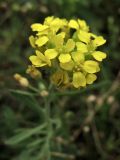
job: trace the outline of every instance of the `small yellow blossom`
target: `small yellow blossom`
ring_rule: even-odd
[[[32,67],[36,67],[41,68],[47,67],[46,69],[50,70],[50,72],[48,72],[50,79],[50,81],[58,87],[61,88],[65,88],[69,86],[72,87],[70,86],[77,88],[85,87],[86,85],[91,84],[97,79],[96,73],[100,71],[100,62],[106,58],[106,53],[97,50],[97,46],[98,47],[102,45],[107,41],[101,36],[98,36],[90,32],[89,26],[87,24],[84,20],[78,19],[76,20],[72,19],[68,21],[65,19],[56,18],[52,16],[45,18],[43,24],[39,23],[31,24],[31,28],[34,33],[34,35],[29,36],[29,40],[31,45],[35,50],[36,55],[31,55],[29,58],[32,64]],[[31,73],[30,68],[29,69],[29,73]],[[37,70],[36,73],[38,73]]]
[[[51,66],[51,60],[55,58],[56,57],[58,53],[53,49],[48,49],[48,51],[47,49],[43,55],[40,51],[36,50],[36,56],[32,55],[34,56],[30,56],[30,58],[29,58],[33,65],[37,67],[47,66],[45,65]]]
[[[77,20],[72,20],[74,19],[70,20],[69,24],[68,25],[69,27],[77,30],[82,30],[88,32],[89,31],[89,27],[84,20],[79,19]]]
[[[72,82],[74,87],[77,88],[86,86],[86,79],[84,74],[80,72],[77,72],[73,73],[73,82]]]
[[[68,72],[62,71],[58,71],[54,73],[51,77],[51,79],[52,83],[53,83],[58,86],[69,83],[69,77],[67,73]]]

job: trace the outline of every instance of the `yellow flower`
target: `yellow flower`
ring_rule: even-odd
[[[53,16],[51,17],[47,17],[44,22],[44,25],[47,25],[51,31],[53,31],[55,34],[61,27],[61,29],[65,27],[66,25],[67,27],[67,23],[68,23],[66,19],[54,18]]]
[[[51,60],[55,58],[56,57],[58,53],[53,49],[48,49],[48,51],[47,49],[43,55],[40,51],[36,50],[36,57],[35,55],[31,56],[29,57],[31,58],[29,58],[33,65],[37,67],[41,67],[46,66],[46,65],[51,66]]]
[[[56,35],[53,35],[49,37],[51,43],[58,51],[60,48],[60,51],[63,46],[65,35],[65,33],[63,32],[60,33]]]
[[[89,25],[88,27],[85,21],[80,19],[76,20],[72,20],[74,19],[70,20],[69,24],[68,25],[69,27],[77,30],[82,30],[88,32],[89,30]]]
[[[61,84],[65,85],[65,84],[69,83],[69,77],[67,73],[68,72],[62,71],[58,71],[54,73],[51,77],[51,82],[58,86],[62,85]]]
[[[100,62],[106,58],[106,53],[97,50],[97,46],[98,47],[102,45],[107,41],[101,36],[98,36],[93,33],[90,32],[89,27],[85,21],[80,19],[74,20],[73,18],[69,21],[51,16],[46,18],[45,19],[43,23],[44,24],[36,23],[32,24],[31,27],[34,34],[29,37],[29,39],[31,46],[35,49],[36,55],[31,55],[29,58],[32,64],[32,66],[35,70],[35,67],[48,69],[51,72],[48,72],[51,82],[60,88],[65,88],[69,86],[71,86],[75,88],[79,88],[84,87],[89,84],[92,84],[97,78],[96,73],[100,71]],[[32,74],[33,73],[30,67],[28,71]],[[34,73],[38,73],[38,69],[37,71]]]
[[[73,73],[73,79],[72,83],[75,88],[84,87],[86,86],[86,80],[85,75],[81,72],[77,72]]]
[[[75,46],[75,42],[71,39],[68,39],[67,43],[63,46],[63,48],[61,52],[62,52],[59,57],[59,61],[62,63],[66,63],[70,61],[71,61],[71,54],[68,52],[72,52],[70,51],[74,50]],[[63,54],[63,52],[64,52],[64,53]]]

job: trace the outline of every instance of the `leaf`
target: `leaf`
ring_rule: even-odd
[[[9,90],[13,92],[11,93],[17,93],[13,95],[16,97],[19,101],[20,99],[21,104],[22,102],[24,106],[25,105],[31,109],[38,114],[39,114],[40,117],[43,117],[43,111],[42,107],[41,107],[36,99],[35,100],[34,94],[26,91],[16,90]]]
[[[32,96],[34,95],[35,94],[27,91],[18,90],[10,89],[11,92],[24,95],[31,96]]]
[[[34,135],[39,134],[40,134],[40,133],[44,128],[45,130],[46,125],[45,122],[44,124],[39,126],[32,129],[31,128],[29,129],[24,129],[24,131],[14,136],[8,140],[7,139],[6,144],[11,145],[15,145],[29,138]]]
[[[44,142],[45,140],[42,136],[42,139],[38,139],[38,138],[27,145],[27,148],[34,147]]]

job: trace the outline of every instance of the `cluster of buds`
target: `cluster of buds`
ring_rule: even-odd
[[[31,55],[29,58],[33,66],[39,68],[44,68],[48,70],[49,78],[50,76],[50,81],[58,87],[68,87],[68,86],[77,88],[84,87],[88,84],[92,84],[97,78],[96,73],[100,71],[100,65],[99,65],[102,60],[106,58],[106,53],[96,50],[98,46],[99,46],[103,45],[106,41],[102,36],[98,36],[90,32],[89,27],[84,20],[79,19],[75,20],[72,19],[68,21],[65,19],[56,18],[52,16],[53,17],[48,17],[44,20],[43,24],[37,23],[31,25],[32,31],[35,33],[29,37],[29,40],[31,45],[35,50],[35,55]]]

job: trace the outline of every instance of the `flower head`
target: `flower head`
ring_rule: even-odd
[[[35,33],[29,37],[29,40],[31,45],[35,50],[35,54],[30,56],[29,58],[33,66],[39,68],[45,68],[49,70],[50,81],[56,85],[57,87],[61,87],[70,86],[77,88],[84,87],[88,84],[92,84],[97,78],[96,73],[100,71],[100,63],[102,60],[106,58],[106,53],[99,51],[97,51],[97,47],[103,45],[106,41],[102,36],[98,36],[90,32],[89,27],[85,21],[80,19],[76,20],[71,19],[73,20],[68,21],[65,19],[56,18],[52,16],[53,17],[48,17],[44,20],[43,24],[37,23],[31,25],[32,31]]]

